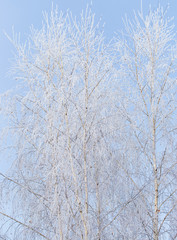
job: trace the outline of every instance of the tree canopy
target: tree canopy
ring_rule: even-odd
[[[32,28],[30,37],[24,45],[15,36],[12,41],[16,49],[16,56],[13,67],[14,75],[19,82],[19,86],[16,91],[2,97],[1,111],[8,119],[7,133],[13,140],[13,164],[8,175],[0,173],[4,180],[1,184],[2,200],[0,207],[0,214],[4,223],[1,228],[6,240],[11,234],[13,239],[84,240],[108,240],[123,239],[138,240],[147,239],[160,240],[177,238],[177,123],[176,119],[177,97],[177,64],[176,35],[172,24],[165,15],[162,7],[154,11],[150,10],[148,15],[144,16],[142,12],[136,14],[133,21],[125,20],[125,33],[117,35],[109,44],[105,40],[99,24],[95,24],[95,16],[88,7],[82,14],[79,19],[73,17],[71,13],[62,14],[56,9],[51,11],[50,17],[46,12],[44,16],[43,28],[39,30]],[[11,207],[6,211],[7,205]]]

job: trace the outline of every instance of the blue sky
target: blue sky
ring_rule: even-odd
[[[5,31],[8,35],[12,36],[12,27],[14,27],[15,32],[18,33],[20,32],[22,41],[25,41],[29,33],[29,29],[32,24],[37,28],[41,28],[42,18],[42,11],[51,11],[52,1],[54,5],[58,5],[59,10],[65,11],[68,9],[72,10],[73,15],[79,15],[82,9],[85,9],[87,5],[91,3],[91,0],[23,0],[0,0],[0,94],[7,90],[14,87],[16,83],[14,79],[8,73],[12,64],[13,58],[13,53],[14,49],[12,44],[7,38],[4,33]],[[133,10],[140,10],[141,4],[141,0],[92,0],[92,9],[96,16],[97,21],[101,18],[101,22],[105,24],[105,35],[108,40],[115,34],[113,33],[123,30],[123,23],[122,18],[124,18],[126,13],[130,20],[133,16]],[[173,17],[174,15],[174,21],[175,25],[177,26],[177,1],[175,0],[142,0],[143,8],[144,12],[148,14],[149,5],[151,5],[152,9],[156,9],[159,3],[165,8],[169,5],[168,16]],[[0,158],[0,171],[7,169],[8,164]],[[2,122],[1,118],[0,122]],[[176,26],[175,28],[177,30]]]
[[[40,28],[42,20],[42,10],[50,11],[52,3],[52,1],[54,5],[58,5],[59,9],[65,12],[68,8],[72,11],[74,15],[79,15],[82,9],[86,8],[86,5],[91,3],[91,0],[24,0],[0,0],[0,68],[0,93],[4,92],[15,85],[14,80],[8,74],[11,65],[11,61],[13,61],[13,53],[14,49],[12,45],[3,32],[7,32],[11,37],[12,33],[12,26],[14,26],[15,32],[19,33],[20,31],[22,42],[26,39],[29,32],[29,29],[32,24],[36,27]],[[127,14],[130,19],[133,15],[133,10],[139,10],[141,5],[141,0],[92,0],[92,8],[96,15],[97,19],[102,19],[102,23],[105,23],[105,34],[107,38],[111,38],[116,31],[120,31],[123,27],[122,18]],[[168,13],[169,16],[174,16],[176,25],[177,25],[177,17],[175,16],[177,13],[177,0],[142,0],[144,12],[148,12],[148,8],[150,4],[155,9],[159,3],[164,6],[164,8],[170,5]]]

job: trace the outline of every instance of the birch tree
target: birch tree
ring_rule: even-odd
[[[176,95],[177,89],[176,66],[176,36],[173,29],[174,27],[166,16],[161,6],[155,11],[150,10],[148,16],[143,16],[143,13],[135,14],[134,21],[125,20],[125,34],[117,40],[117,46],[120,63],[118,73],[123,82],[122,88],[125,93],[125,97],[118,105],[118,109],[126,118],[127,126],[129,133],[129,141],[127,153],[124,152],[124,158],[127,154],[129,166],[126,170],[132,183],[135,188],[144,188],[137,201],[134,202],[134,217],[137,221],[135,226],[136,230],[140,234],[134,238],[134,235],[126,239],[152,239],[156,240],[163,239],[174,239],[174,233],[171,226],[174,224],[174,215],[176,211],[176,190],[177,192],[176,177],[177,172],[176,163],[176,116],[177,100]],[[134,150],[136,153],[131,154]],[[171,219],[173,223],[170,223]]]
[[[113,211],[108,204],[116,193],[110,192],[109,188],[112,184],[111,168],[113,166],[107,141],[112,130],[113,108],[110,92],[113,79],[113,62],[107,46],[104,42],[103,34],[99,29],[99,25],[94,24],[94,16],[89,9],[82,13],[80,20],[75,19],[71,14],[59,14],[57,10],[51,12],[50,18],[45,13],[43,26],[41,30],[32,29],[29,40],[23,45],[15,37],[12,41],[17,49],[17,54],[14,69],[15,75],[20,84],[17,94],[10,100],[9,104],[5,103],[8,107],[7,114],[10,119],[10,128],[15,138],[15,157],[11,176],[0,175],[6,179],[6,190],[8,183],[11,194],[8,198],[13,199],[12,204],[13,213],[1,211],[1,215],[13,222],[13,239],[86,239],[102,239],[104,234],[108,234],[105,230],[106,219],[110,222],[108,215],[109,211]]]
[[[88,8],[78,20],[69,13],[64,14],[52,9],[50,16],[45,13],[42,29],[31,29],[31,34],[25,44],[21,44],[15,35],[12,40],[17,51],[13,72],[19,84],[16,92],[1,98],[1,111],[7,115],[8,121],[8,138],[12,138],[13,148],[12,152],[13,160],[12,168],[9,174],[0,173],[4,180],[1,184],[1,196],[0,214],[4,219],[1,229],[3,238],[21,239],[80,240],[110,240],[121,239],[140,240],[144,239],[162,240],[177,238],[176,232],[177,224],[177,179],[176,104],[177,81],[176,62],[176,37],[170,21],[166,17],[161,7],[154,11],[150,11],[145,18],[142,13],[135,15],[134,21],[125,20],[125,33],[108,44],[105,43],[104,34],[94,20],[94,15]]]

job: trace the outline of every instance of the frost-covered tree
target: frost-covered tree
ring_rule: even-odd
[[[109,238],[109,233],[106,225],[112,220],[111,215],[115,207],[113,199],[119,196],[119,191],[111,191],[112,183],[112,172],[114,168],[108,142],[111,137],[110,133],[113,129],[113,125],[115,111],[111,100],[112,84],[114,75],[113,66],[113,60],[104,41],[103,34],[94,23],[94,15],[88,10],[82,14],[80,20],[75,19],[69,14],[58,14],[57,10],[51,12],[51,16],[44,15],[45,21],[41,30],[32,29],[29,41],[24,45],[20,44],[16,38],[13,39],[17,52],[14,68],[15,74],[20,83],[20,87],[7,106],[7,113],[10,119],[11,133],[15,137],[14,146],[15,156],[11,177],[3,176],[10,184],[13,213],[5,214],[1,211],[2,215],[14,221],[13,239],[64,239],[98,239]]]
[[[129,142],[127,150],[122,153],[127,160],[129,165],[126,170],[132,183],[134,188],[143,189],[138,199],[134,202],[133,217],[134,215],[134,232],[125,239],[152,239],[156,240],[163,239],[174,239],[175,232],[174,225],[176,220],[175,216],[177,204],[177,184],[176,180],[177,168],[176,156],[177,152],[176,138],[177,134],[176,122],[177,94],[177,71],[176,38],[173,30],[174,26],[170,22],[165,16],[163,9],[160,7],[155,11],[150,10],[148,16],[144,17],[142,13],[135,15],[135,21],[125,21],[125,32],[124,37],[117,40],[117,46],[120,63],[118,71],[118,75],[124,83],[122,88],[125,93],[124,97],[118,105],[118,108],[126,118],[127,126],[129,133]]]
[[[125,21],[126,34],[109,44],[105,44],[103,33],[94,22],[94,16],[88,8],[78,20],[69,13],[65,14],[60,13],[56,10],[52,10],[51,15],[45,14],[42,30],[31,29],[31,34],[27,43],[21,44],[15,36],[12,40],[15,46],[17,53],[13,70],[19,85],[15,93],[2,98],[1,111],[6,114],[9,120],[8,127],[8,134],[13,140],[13,163],[12,168],[8,175],[0,174],[6,180],[1,184],[2,194],[2,199],[0,207],[0,214],[7,220],[1,228],[2,233],[14,239],[87,240],[111,240],[120,239],[137,240],[148,239],[159,240],[176,238],[177,187],[176,134],[176,43],[173,27],[165,17],[162,9],[158,8],[155,12],[149,10],[149,15],[144,17],[142,13],[136,15],[134,22]],[[8,208],[3,206],[4,201],[9,199]]]

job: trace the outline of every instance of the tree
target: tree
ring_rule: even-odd
[[[12,183],[13,208],[15,208],[17,214],[11,215],[0,213],[19,224],[14,233],[14,239],[37,239],[41,238],[50,239],[100,239],[104,222],[101,218],[111,209],[105,206],[111,199],[110,194],[104,194],[111,184],[111,175],[109,171],[112,164],[107,148],[106,135],[108,137],[113,110],[108,92],[113,80],[113,64],[108,49],[103,40],[103,35],[94,24],[94,15],[88,10],[81,15],[80,21],[75,20],[69,13],[66,15],[58,14],[57,10],[51,12],[50,18],[45,14],[45,23],[40,31],[32,29],[30,41],[22,46],[15,38],[13,41],[18,53],[14,69],[17,77],[21,82],[22,87],[13,98],[8,107],[8,111],[15,138],[15,156],[12,177],[2,176]]]
[[[16,38],[12,40],[17,50],[17,54],[14,67],[15,75],[20,83],[20,89],[5,101],[5,110],[2,103],[2,113],[6,112],[10,122],[9,133],[14,138],[14,159],[11,174],[7,175],[0,173],[5,180],[1,185],[4,199],[4,193],[8,193],[12,211],[0,210],[0,214],[12,224],[6,223],[6,233],[10,232],[14,239],[73,239],[96,240],[133,239],[149,239],[160,240],[170,238],[175,239],[176,215],[177,206],[176,165],[176,72],[175,36],[160,7],[155,12],[150,11],[148,16],[144,18],[142,14],[135,16],[135,23],[126,22],[126,33],[123,39],[118,39],[109,44],[105,44],[103,34],[99,29],[99,25],[94,25],[94,16],[89,9],[82,13],[80,20],[74,19],[70,13],[63,14],[53,9],[50,16],[44,15],[45,20],[41,30],[32,29],[28,42],[23,45]]]
[[[120,58],[120,66],[118,74],[124,83],[123,91],[127,92],[127,97],[124,98],[118,108],[127,119],[127,126],[130,134],[129,139],[132,139],[133,144],[131,146],[136,153],[131,156],[133,149],[126,149],[130,154],[128,157],[131,165],[129,174],[135,187],[140,188],[144,187],[141,196],[134,203],[135,210],[134,215],[137,219],[144,229],[142,238],[152,239],[156,240],[161,239],[174,239],[173,224],[169,223],[174,217],[172,216],[176,209],[177,192],[176,177],[177,172],[176,163],[176,135],[177,131],[176,126],[176,116],[177,100],[176,95],[177,91],[176,68],[176,37],[173,31],[173,27],[165,17],[164,10],[160,7],[155,11],[150,10],[149,15],[144,17],[142,13],[135,15],[135,22],[125,21],[126,31],[123,40],[117,40],[117,47]]]

